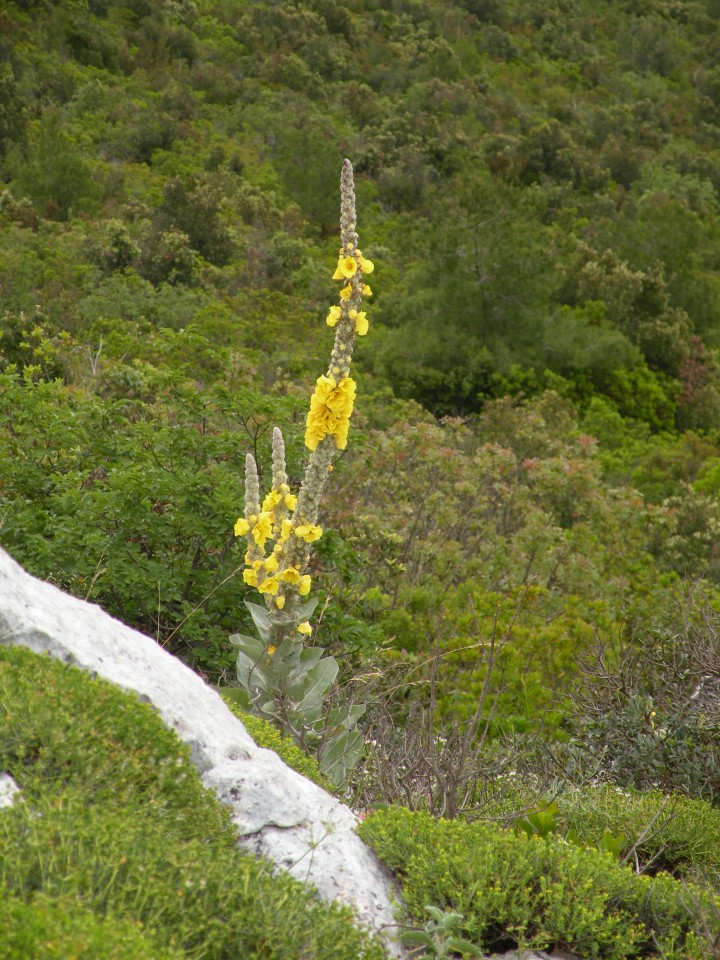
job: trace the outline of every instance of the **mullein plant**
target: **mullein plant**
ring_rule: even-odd
[[[342,284],[337,305],[331,306],[325,322],[336,332],[329,368],[316,382],[306,422],[305,443],[310,453],[298,495],[292,493],[287,480],[283,436],[277,427],[272,434],[272,486],[261,502],[257,465],[252,455],[246,457],[245,490],[245,514],[235,523],[234,534],[247,540],[243,579],[263,596],[264,605],[245,601],[259,636],[235,635],[229,639],[238,648],[237,675],[247,709],[271,721],[317,757],[321,769],[339,786],[362,754],[363,738],[356,726],[365,709],[363,705],[339,706],[324,712],[323,705],[339,671],[336,660],[308,642],[312,635],[311,619],[318,599],[308,599],[312,585],[307,569],[312,544],[323,535],[318,519],[321,496],[338,451],[345,450],[357,385],[349,375],[355,337],[367,334],[368,322],[362,303],[372,292],[363,279],[373,271],[373,262],[364,258],[358,246],[352,164],[344,160],[341,175],[341,247],[333,278]]]

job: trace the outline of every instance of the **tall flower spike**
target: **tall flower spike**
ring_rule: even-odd
[[[260,501],[259,480],[256,462],[252,454],[247,454],[245,468],[245,506],[246,520],[252,515],[258,515],[260,511]]]
[[[355,384],[349,377],[355,334],[355,320],[350,317],[350,310],[356,311],[361,307],[363,283],[359,257],[357,253],[356,210],[353,171],[351,162],[345,158],[342,166],[340,182],[340,232],[341,246],[338,266],[348,297],[341,297],[340,316],[335,325],[335,339],[329,367],[326,375],[318,379],[309,414],[306,435],[306,444],[312,452],[306,468],[295,512],[296,529],[316,528],[321,497],[336,450],[345,448],[347,431],[355,393]],[[304,569],[309,556],[309,542],[295,535],[287,544],[288,565],[299,565]],[[347,274],[352,272],[347,264],[344,271],[342,266],[348,258],[355,258],[357,268],[349,278]]]
[[[350,161],[344,160],[341,175],[341,246],[334,276],[342,285],[339,305],[331,307],[326,322],[335,329],[335,340],[328,373],[319,377],[310,403],[305,440],[310,453],[298,498],[293,497],[288,486],[283,438],[278,428],[273,431],[272,484],[261,506],[256,462],[249,456],[246,463],[246,514],[236,522],[235,533],[246,537],[248,544],[243,580],[262,594],[266,608],[246,601],[264,650],[260,657],[256,638],[238,634],[230,639],[238,648],[238,680],[254,713],[276,722],[284,733],[290,733],[305,747],[320,747],[317,706],[332,686],[339,666],[333,657],[323,657],[320,649],[305,646],[313,631],[309,619],[318,600],[308,598],[312,586],[310,574],[306,573],[310,546],[322,536],[322,527],[317,523],[320,501],[336,451],[345,448],[356,385],[349,375],[354,337],[367,331],[367,320],[360,308],[363,294],[370,295],[362,276],[373,271],[372,261],[365,260],[357,246],[353,173]],[[340,729],[323,742],[327,752],[317,752],[318,763],[338,785],[345,781],[348,769],[356,762],[363,735],[356,728],[356,718],[365,708],[357,704],[341,711]],[[275,542],[266,557],[266,541]]]
[[[287,481],[284,440],[280,429],[275,427],[273,431],[272,451],[273,474],[271,491],[266,497],[263,503],[263,511],[272,511],[274,515],[273,531],[272,538],[277,544],[284,539],[282,534],[288,515],[294,511],[296,504],[296,497],[291,494]]]
[[[279,428],[275,427],[273,430],[272,443],[273,483],[273,489],[279,489],[283,484],[287,484],[287,480],[284,442],[282,434]]]
[[[245,470],[245,518],[248,528],[245,532],[249,549],[245,558],[251,563],[264,559],[264,550],[258,542],[258,535],[266,527],[267,521],[262,517],[262,525],[258,528],[261,518],[259,480],[256,461],[249,453],[246,457]]]
[[[341,315],[335,326],[335,340],[329,368],[327,374],[339,383],[349,375],[355,335],[355,322],[350,316],[350,310],[358,311],[361,306],[363,284],[361,270],[356,269],[349,278],[343,273],[343,279],[347,281],[343,291],[349,295],[341,297],[340,311]],[[358,239],[356,231],[356,207],[352,164],[345,158],[342,166],[340,182],[340,227],[341,249],[339,264],[351,258],[358,267],[356,255]]]
[[[249,548],[247,558],[250,565],[261,559],[264,573],[273,573],[282,587],[281,602],[287,587],[296,587],[309,559],[310,544],[321,536],[322,531],[317,522],[322,494],[336,451],[345,449],[356,387],[349,375],[355,336],[364,335],[368,326],[366,315],[361,309],[363,296],[371,292],[363,280],[363,274],[373,272],[373,263],[364,258],[358,248],[353,170],[349,160],[343,160],[340,182],[340,234],[341,244],[335,277],[343,284],[340,304],[330,308],[328,323],[335,328],[335,338],[329,367],[326,374],[319,377],[310,404],[305,439],[310,455],[298,497],[291,495],[288,487],[282,433],[276,428],[273,432],[273,473],[272,486],[261,506],[255,461],[249,455],[246,468],[246,499],[245,522],[238,521],[235,533],[247,535]],[[264,556],[265,539],[274,540],[273,554],[278,565]],[[269,610],[277,612],[282,606],[266,595]],[[306,595],[309,589],[309,578],[305,577],[300,595]],[[267,532],[268,523],[272,523],[272,533]]]

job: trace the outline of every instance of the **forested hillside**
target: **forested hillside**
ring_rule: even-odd
[[[438,645],[445,653],[479,642],[473,631],[515,625],[499,665],[505,722],[522,731],[561,698],[586,641],[633,641],[667,625],[692,580],[712,602],[720,579],[720,227],[720,8],[714,0],[391,2],[172,0],[15,0],[0,11],[0,265],[1,543],[27,567],[156,637],[213,681],[231,676],[234,655],[226,636],[248,622],[233,523],[242,508],[242,471],[248,449],[267,470],[271,425],[284,429],[292,483],[303,464],[303,426],[311,384],[326,365],[341,159],[353,160],[363,248],[375,261],[369,332],[355,351],[359,399],[348,452],[338,460],[323,517],[326,534],[317,545],[317,572],[327,602],[318,636],[352,670],[374,658],[413,663]],[[444,656],[441,712],[456,718],[472,707],[486,670],[474,651]]]
[[[0,544],[29,570],[147,633],[240,703],[254,672],[281,675],[286,651],[305,657],[298,677],[324,671],[321,684],[298,682],[296,742],[313,751],[346,800],[368,815],[361,832],[402,880],[417,942],[436,950],[450,928],[483,951],[552,946],[604,959],[720,957],[720,695],[720,0],[259,0],[14,0],[0,4]],[[0,767],[43,794],[87,760],[83,750],[66,763],[62,736],[50,752],[29,720],[51,709],[28,660],[22,685],[9,681]],[[33,866],[48,844],[34,842],[48,817],[28,818],[18,804],[15,902],[13,928],[26,935],[25,907],[40,889],[52,896],[52,870]],[[178,902],[155,933],[174,950],[179,909],[191,957],[207,949],[194,936],[224,929],[214,957],[236,956],[219,898],[193,912]],[[318,449],[326,491],[319,516],[295,515],[304,465]],[[339,180],[343,157],[353,162],[358,221],[347,221],[353,169],[346,164],[341,257],[338,261]],[[246,453],[255,455],[265,499],[245,500]],[[108,902],[84,881],[76,888],[102,919]],[[286,753],[288,746],[255,717],[253,735]],[[327,425],[328,388],[346,391]],[[346,324],[342,365],[327,361]],[[63,883],[70,877],[51,843],[48,856]],[[176,874],[151,867],[138,886]],[[273,639],[282,616],[295,644]],[[151,813],[142,774],[137,808]],[[108,877],[126,861],[108,852]],[[158,839],[158,864],[175,862]],[[80,825],[88,802],[72,800]],[[133,881],[118,881],[135,905]]]

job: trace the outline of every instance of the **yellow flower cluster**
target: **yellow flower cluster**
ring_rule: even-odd
[[[360,250],[349,244],[347,250],[341,248],[337,266],[332,279],[352,281],[354,277],[372,273],[375,265],[371,261],[364,258]],[[349,318],[354,321],[356,335],[363,336],[368,332],[368,322],[365,312],[351,309],[348,314]],[[334,327],[341,320],[343,312],[342,306],[333,305],[329,310],[326,320],[327,326]],[[348,301],[353,293],[353,284],[349,281],[340,292],[341,301]],[[360,295],[368,297],[372,295],[372,290],[366,283],[360,283]]]
[[[271,554],[255,560],[249,549],[245,556],[246,569],[242,572],[245,583],[256,588],[261,593],[275,597],[275,604],[280,611],[286,604],[285,586],[294,587],[300,596],[307,596],[311,588],[311,577],[300,573],[300,565],[283,566],[282,561],[285,545],[293,535],[310,544],[322,536],[322,527],[316,524],[301,523],[296,526],[293,519],[286,517],[278,522],[274,509],[280,506],[293,513],[298,499],[290,493],[286,484],[281,484],[279,489],[270,491],[265,498],[261,514],[237,519],[234,528],[235,536],[245,536],[250,546],[255,546],[264,553],[266,540],[275,539]]]
[[[267,512],[274,511],[277,506],[282,503],[291,514],[295,509],[297,501],[296,497],[288,492],[286,492],[282,490],[273,490],[268,493],[263,502],[262,510]]]
[[[325,436],[334,436],[336,448],[342,450],[346,448],[349,423],[355,398],[356,384],[352,378],[346,377],[338,382],[331,376],[321,375],[316,382],[316,387],[312,397],[306,424],[305,444],[309,450],[314,451]]]

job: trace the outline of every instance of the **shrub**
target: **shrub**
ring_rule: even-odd
[[[92,214],[100,209],[105,191],[99,173],[101,165],[91,163],[62,127],[59,116],[48,112],[43,119],[31,128],[34,141],[33,148],[26,158],[21,159],[19,154],[13,153],[9,165],[17,171],[16,188],[30,197],[38,213],[47,218],[64,221],[74,214],[81,212]]]
[[[428,903],[463,914],[461,936],[486,949],[500,950],[515,944],[522,948],[558,947],[588,956],[617,960],[648,955],[687,960],[704,956],[684,887],[669,876],[640,877],[608,855],[570,845],[555,838],[530,837],[487,824],[434,820],[431,815],[389,808],[369,816],[359,827],[360,834],[400,878],[408,909],[414,920],[422,920]],[[697,895],[712,906],[713,897]]]
[[[680,793],[716,804],[720,803],[720,710],[716,690],[720,652],[720,616],[698,597],[691,597],[680,612],[679,621],[637,641],[635,645],[595,646],[579,663],[580,677],[568,702],[569,726],[572,736],[568,744],[557,748],[561,756],[584,758],[588,768],[596,767],[598,758],[602,758],[602,776],[618,785]]]
[[[295,401],[270,398],[217,386],[207,391],[184,384],[187,374],[160,373],[148,364],[124,369],[135,378],[147,372],[159,395],[155,407],[124,399],[103,399],[76,388],[66,388],[57,382],[24,384],[17,374],[0,374],[0,409],[5,427],[0,429],[0,499],[4,516],[2,544],[30,571],[85,599],[90,597],[123,622],[153,636],[215,680],[232,661],[225,636],[239,620],[235,609],[247,590],[234,574],[239,560],[231,552],[232,531],[227,528],[240,503],[240,430],[262,432],[263,408],[284,422]],[[211,375],[214,360],[205,340],[188,331],[152,339],[159,357],[172,367],[198,364],[197,371]],[[113,384],[108,376],[101,377],[107,388]],[[109,330],[107,353],[113,347]]]
[[[217,178],[193,178],[186,184],[176,177],[168,180],[163,189],[163,201],[154,214],[154,226],[159,233],[181,233],[186,236],[191,247],[207,261],[221,267],[228,263],[233,253],[233,243],[231,235],[222,224],[219,216],[224,184]]]
[[[108,916],[100,917],[71,898],[57,899],[38,893],[27,901],[0,889],[0,927],[2,931],[3,953],[4,960],[116,960],[180,960],[188,955],[174,948],[161,946],[143,931],[141,924]]]
[[[152,231],[146,236],[138,269],[141,275],[156,285],[163,283],[191,285],[196,281],[202,260],[192,247],[188,235],[174,228],[164,231]]]
[[[372,432],[359,457],[351,451],[344,466],[348,480],[337,494],[331,489],[326,516],[359,554],[352,576],[333,585],[335,601],[346,613],[371,622],[400,650],[423,654],[432,636],[449,656],[442,660],[440,678],[453,692],[437,700],[442,718],[463,719],[471,716],[485,675],[471,644],[477,640],[467,604],[471,595],[484,633],[488,636],[498,615],[501,630],[515,617],[512,636],[495,673],[505,697],[500,713],[517,728],[535,724],[546,706],[558,696],[575,670],[578,648],[598,630],[631,634],[670,607],[673,573],[664,573],[648,554],[653,522],[662,545],[664,512],[649,509],[632,489],[612,490],[603,482],[594,440],[579,432],[571,407],[552,392],[525,402],[507,399],[490,403],[476,421],[447,420],[442,424],[396,422],[390,430]],[[516,617],[517,600],[529,583],[521,609]]]
[[[655,872],[661,869],[669,871],[681,878],[693,878],[697,872],[720,876],[720,811],[705,802],[678,795],[666,795],[657,791],[640,792],[629,788],[625,789],[606,784],[595,788],[585,787],[567,792],[558,799],[559,815],[563,822],[563,830],[573,830],[580,841],[595,845],[601,840],[606,830],[625,836],[625,854],[631,853],[640,865]]]

